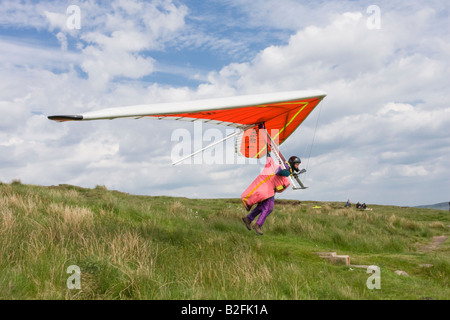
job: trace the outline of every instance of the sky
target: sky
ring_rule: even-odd
[[[46,119],[49,114],[79,114],[105,108],[276,92],[317,89],[328,95],[281,147],[282,154],[299,156],[307,173],[302,177],[307,190],[289,190],[277,195],[278,199],[364,202],[370,204],[413,206],[450,201],[450,34],[449,3],[445,1],[372,1],[219,0],[201,1],[184,0],[128,1],[17,1],[1,0],[0,7],[0,182],[8,183],[16,179],[26,184],[45,185],[69,184],[90,188],[98,186],[138,195],[160,195],[195,198],[237,198],[261,171],[264,163],[215,163],[207,160],[207,153],[191,163],[172,166],[173,153],[179,142],[173,137],[181,131],[200,141],[191,145],[204,146],[210,143],[212,133],[226,134],[225,128],[206,125],[199,127],[190,122],[125,119],[58,123]],[[222,144],[223,153],[233,152],[233,144]]]

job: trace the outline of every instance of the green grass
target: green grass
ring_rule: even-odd
[[[137,196],[109,190],[101,186],[89,189],[66,185],[51,187],[25,185],[17,182],[0,186],[0,299],[290,299],[450,299],[450,239],[433,251],[424,249],[431,243],[433,236],[449,235],[450,214],[444,211],[425,209],[370,205],[373,211],[360,211],[342,208],[344,203],[277,201],[274,212],[269,216],[263,229],[265,234],[261,237],[247,230],[240,220],[246,213],[239,199],[197,199]],[[350,255],[352,264],[380,266],[381,272],[381,289],[368,290],[366,283],[369,276],[365,269],[334,265],[314,253],[321,251],[330,251]],[[67,289],[67,280],[71,275],[65,271],[71,264],[81,268],[81,289]],[[396,275],[395,270],[407,271],[408,277]],[[428,269],[419,264],[433,264]],[[323,209],[312,209],[318,203]]]

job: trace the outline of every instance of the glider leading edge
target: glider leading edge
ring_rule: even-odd
[[[166,119],[186,121],[202,121],[206,123],[217,124],[233,127],[240,130],[227,138],[238,135],[240,140],[239,153],[248,158],[262,158],[268,151],[273,153],[280,164],[289,165],[278,148],[297,128],[307,117],[326,95],[323,91],[315,90],[308,90],[232,97],[180,102],[141,105],[111,108],[74,115],[57,115],[47,116],[51,120],[60,122],[69,121],[81,121],[122,118],[132,118],[136,119],[145,118]],[[296,175],[291,175],[290,179],[294,189],[301,189],[305,188]]]

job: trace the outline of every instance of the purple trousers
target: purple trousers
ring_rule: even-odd
[[[273,211],[274,205],[275,197],[273,196],[258,203],[256,207],[247,215],[248,220],[251,222],[259,215],[260,215],[257,221],[257,225],[263,226],[264,223],[268,215]]]

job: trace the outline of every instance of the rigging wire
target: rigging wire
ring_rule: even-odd
[[[306,166],[305,167],[306,171],[303,177],[303,180],[306,180],[306,175],[308,174],[308,170],[310,158],[312,153],[313,145],[314,145],[315,137],[318,125],[321,112],[324,101],[321,102],[319,106],[319,110],[318,115],[316,121],[315,128],[313,134],[313,136],[310,148],[309,153],[307,160]]]

